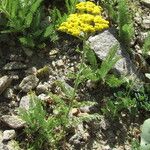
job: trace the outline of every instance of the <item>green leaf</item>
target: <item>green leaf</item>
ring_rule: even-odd
[[[54,83],[61,88],[62,92],[64,92],[64,94],[68,97],[66,98],[70,98],[68,99],[72,98],[73,92],[74,94],[74,89],[69,85],[66,83],[64,82],[66,81],[61,81],[59,80],[58,82],[58,80]]]
[[[90,46],[86,44],[84,48],[85,48],[85,54],[87,58],[87,60],[88,60],[90,64],[93,69],[97,69],[98,66],[96,56],[94,52],[90,47]]]
[[[114,45],[110,50],[104,61],[102,63],[100,69],[99,68],[97,72],[99,76],[99,78],[104,79],[107,74],[110,70],[120,58],[120,57],[116,55],[116,53],[118,49],[118,45]]]
[[[53,25],[48,26],[45,30],[44,35],[45,38],[53,34],[54,30],[54,29]]]
[[[33,47],[35,46],[33,39],[30,37],[20,37],[19,40],[22,44],[26,46]]]
[[[125,84],[125,80],[122,78],[118,78],[114,75],[107,75],[105,79],[105,82],[111,87],[118,87],[121,86],[124,82]]]

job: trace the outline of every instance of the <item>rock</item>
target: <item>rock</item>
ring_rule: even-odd
[[[150,8],[150,0],[141,0],[141,4],[142,3],[146,6]]]
[[[144,16],[142,22],[141,26],[145,29],[150,29],[150,16]]]
[[[49,53],[50,58],[55,58],[56,57],[58,53],[58,49],[52,49]]]
[[[12,88],[7,88],[4,94],[5,98],[9,99],[13,99],[14,97],[14,92]]]
[[[98,111],[96,107],[97,106],[84,106],[80,107],[81,114],[82,113],[93,113],[97,111]]]
[[[19,87],[22,91],[27,93],[28,92],[33,89],[38,85],[39,79],[34,75],[30,75],[26,77],[21,81],[21,84],[20,82]]]
[[[13,79],[11,77],[7,76],[4,76],[0,78],[0,94],[2,94],[2,93],[5,89],[9,87]]]
[[[49,89],[49,84],[45,82],[44,84],[39,84],[36,88],[36,90],[38,94],[47,93]]]
[[[115,38],[113,29],[108,29],[110,30],[105,30],[105,31],[95,36],[91,36],[88,40],[88,41],[90,45],[91,49],[93,49],[96,54],[100,60],[104,60],[108,53],[111,48],[115,45],[120,45],[117,39]],[[130,58],[125,49],[121,48],[121,46],[119,46],[118,50],[117,51],[117,55],[118,55],[122,58],[118,60],[113,69],[113,72],[120,75],[132,75],[136,74],[136,70],[137,70],[135,66],[132,62]]]
[[[1,130],[0,131],[0,144],[2,142],[3,138],[3,134]]]
[[[36,67],[32,67],[30,68],[25,71],[27,73],[25,74],[32,75],[34,74],[35,76],[37,72],[37,68]]]
[[[56,61],[56,65],[59,67],[64,67],[65,64],[64,63],[62,59]]]
[[[71,117],[72,116],[78,116],[78,115],[80,112],[78,108],[72,108],[69,113]]]
[[[6,144],[5,146],[3,143],[0,143],[0,150],[9,150]]]
[[[142,18],[140,13],[138,11],[135,15],[134,19],[137,24],[141,24],[142,22]]]
[[[148,35],[148,32],[140,32],[138,37],[136,38],[138,38],[138,42],[142,45],[143,45],[145,39]],[[139,49],[141,49],[140,47]]]
[[[9,62],[11,63],[7,63],[3,68],[3,70],[19,70],[27,68],[27,66],[21,62]]]
[[[2,140],[3,140],[3,135],[4,133],[2,133],[2,131],[0,131],[0,150],[21,150],[21,149],[16,141],[13,140],[6,142],[5,141],[3,142]],[[7,130],[7,131],[10,131],[10,130]],[[5,131],[4,132],[5,132]]]
[[[23,109],[28,110],[30,106],[30,96],[28,95],[24,96],[23,96],[20,101],[19,108]]]
[[[90,136],[88,132],[84,130],[83,124],[79,124],[76,129],[75,133],[69,140],[70,143],[76,146],[80,146],[85,144],[89,139]]]
[[[7,145],[7,150],[22,150],[19,145],[17,141],[13,140],[12,140],[8,142]]]
[[[50,96],[43,93],[39,95],[38,98],[43,101],[45,101],[49,99],[50,97]]]
[[[15,138],[16,134],[15,130],[5,130],[3,133],[3,141],[6,141],[11,140]]]
[[[10,54],[7,59],[9,60],[7,61],[13,61],[20,62],[24,62],[24,58],[20,55],[10,53]]]
[[[13,129],[17,129],[21,128],[25,126],[25,121],[24,121],[20,118],[18,117],[20,116],[12,115],[13,116],[9,115],[3,115],[2,117],[2,121],[6,124]]]

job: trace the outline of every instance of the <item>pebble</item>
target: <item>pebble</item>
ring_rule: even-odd
[[[13,79],[11,77],[7,76],[2,76],[0,79],[0,94],[2,94],[4,90],[10,86]]]
[[[26,65],[21,62],[9,62],[11,63],[7,63],[3,68],[3,70],[20,70],[25,69],[28,67]]]
[[[5,98],[9,99],[13,99],[14,97],[14,92],[12,88],[7,88],[4,94]]]
[[[30,75],[26,77],[21,81],[21,84],[20,82],[19,87],[22,91],[27,93],[28,92],[35,88],[36,88],[37,84],[38,86],[39,79],[34,75]]]
[[[39,95],[38,98],[43,101],[47,101],[50,97],[49,95],[43,93]]]
[[[6,141],[14,139],[16,137],[16,133],[15,130],[5,130],[3,133],[3,141]]]
[[[150,16],[144,16],[143,19],[141,26],[145,29],[150,29]]]
[[[49,86],[49,84],[45,82],[44,84],[39,84],[36,88],[36,90],[38,94],[47,93],[49,89],[50,84]]]
[[[50,58],[56,58],[56,57],[58,53],[58,49],[54,49],[50,51],[49,54]]]
[[[24,60],[24,59],[21,55],[11,54],[8,56],[8,60],[11,61],[23,62]]]
[[[30,106],[30,96],[28,95],[24,96],[23,96],[20,101],[19,108],[23,109],[28,110]]]
[[[21,128],[25,126],[25,121],[24,121],[20,118],[18,117],[20,116],[12,115],[3,115],[2,117],[2,121],[6,124],[11,128],[13,129],[17,129]]]
[[[56,60],[56,65],[59,67],[63,67],[64,65],[64,63],[62,59],[61,59],[57,61]]]
[[[20,147],[17,141],[13,140],[10,141],[9,140],[6,146],[7,146],[7,149],[4,150],[24,150],[21,148]]]

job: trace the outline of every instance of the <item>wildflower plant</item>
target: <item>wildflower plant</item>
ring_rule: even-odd
[[[101,31],[108,28],[109,26],[109,22],[102,17],[101,14],[103,9],[99,6],[93,3],[93,2],[88,1],[86,2],[81,2],[77,4],[76,5],[76,11],[74,14],[70,14],[66,20],[66,21],[61,24],[58,29],[59,31],[67,33],[80,39],[83,41],[83,46],[82,51],[80,51],[82,55],[81,58],[81,62],[78,68],[78,72],[75,74],[70,74],[70,77],[75,79],[74,84],[74,89],[70,98],[70,101],[69,108],[71,108],[74,100],[75,100],[77,91],[80,84],[88,80],[95,82],[95,81],[104,80],[105,77],[109,71],[114,65],[119,58],[115,55],[117,50],[116,46],[111,49],[110,48],[110,52],[106,58],[106,60],[102,62],[100,69],[95,55],[95,53],[90,48],[88,44],[87,45],[87,40],[90,35],[96,32]],[[90,66],[86,64],[87,60],[89,62]]]

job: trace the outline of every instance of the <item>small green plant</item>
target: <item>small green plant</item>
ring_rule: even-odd
[[[137,139],[133,139],[131,143],[131,149],[134,150],[140,150],[140,144],[138,140]]]
[[[102,0],[99,2],[103,4],[102,5],[106,8],[106,12],[108,13],[109,20],[113,23],[117,23],[118,13],[117,12],[116,5],[118,2],[118,0]]]
[[[55,103],[55,106],[53,110],[55,113],[55,111],[58,113],[48,115],[48,114],[44,108],[44,105],[43,105],[41,100],[37,98],[37,96],[33,93],[31,93],[30,96],[31,100],[30,103],[30,107],[28,111],[22,109],[21,111],[20,109],[20,115],[25,122],[26,120],[26,125],[25,131],[29,140],[29,144],[27,148],[34,149],[32,150],[37,150],[51,148],[53,149],[60,141],[65,135],[65,131],[64,129],[68,123],[67,112],[68,112],[68,108],[63,101],[56,96],[55,95],[51,95],[52,101],[53,102]]]
[[[114,75],[110,75],[108,74],[105,79],[106,84],[110,86],[109,87],[113,88],[114,87],[115,88],[116,86],[116,88],[120,86],[124,83],[126,82],[124,78],[122,77],[117,77]]]
[[[109,97],[105,104],[105,107],[102,108],[102,112],[107,116],[112,116],[115,118],[120,116],[120,112],[127,113],[133,116],[134,116],[141,113],[141,111],[145,111],[149,112],[150,110],[150,106],[149,93],[148,89],[144,85],[141,85],[141,87],[137,87],[137,85],[133,85],[133,81],[130,82],[132,83],[124,82],[124,83],[122,87],[122,91],[117,91],[119,92],[114,93],[114,96]],[[107,79],[106,82],[107,84]]]
[[[54,7],[50,12],[52,22],[55,28],[54,27],[55,30],[59,27],[61,23],[66,21],[66,20],[69,15],[70,14],[75,12],[75,5],[77,4],[77,0],[65,0],[65,3],[66,9],[65,13],[62,13],[58,8]]]
[[[127,110],[129,114],[133,114],[137,113],[136,102],[136,100],[134,98],[128,97],[124,94],[125,93],[120,91],[116,93],[115,92],[114,97],[111,97],[113,98],[107,100],[106,105],[103,109],[102,107],[102,113],[103,111],[104,115],[114,118],[119,117],[121,112],[124,112],[122,111]]]
[[[2,33],[11,32],[21,32],[25,29],[30,27],[31,24],[34,17],[34,14],[38,12],[37,11],[41,4],[42,0],[36,0],[38,1],[32,0],[31,0],[29,4],[27,0],[22,1],[22,2],[18,0],[12,1],[14,0],[1,0],[0,7],[0,12],[3,13],[8,20],[7,24],[6,24],[7,26],[5,31],[1,31]]]
[[[49,18],[44,12],[43,5],[43,0],[31,0],[30,2],[27,0],[19,1],[21,0],[12,1],[14,0],[2,0],[0,4],[0,12],[2,13],[3,17],[5,20],[5,24],[0,32],[0,33],[5,34],[11,33],[11,34],[15,35],[16,38],[19,39],[19,42],[26,47],[34,48],[35,47],[43,48],[45,45],[45,40],[49,38],[53,41],[57,40],[58,38],[56,33],[54,29],[55,29],[52,23],[50,23]]]
[[[123,43],[124,43],[127,49],[128,51],[130,47],[130,43],[134,35],[134,32],[133,21],[129,11],[127,0],[119,0],[118,3],[118,18],[119,34],[120,38],[122,42]]]

